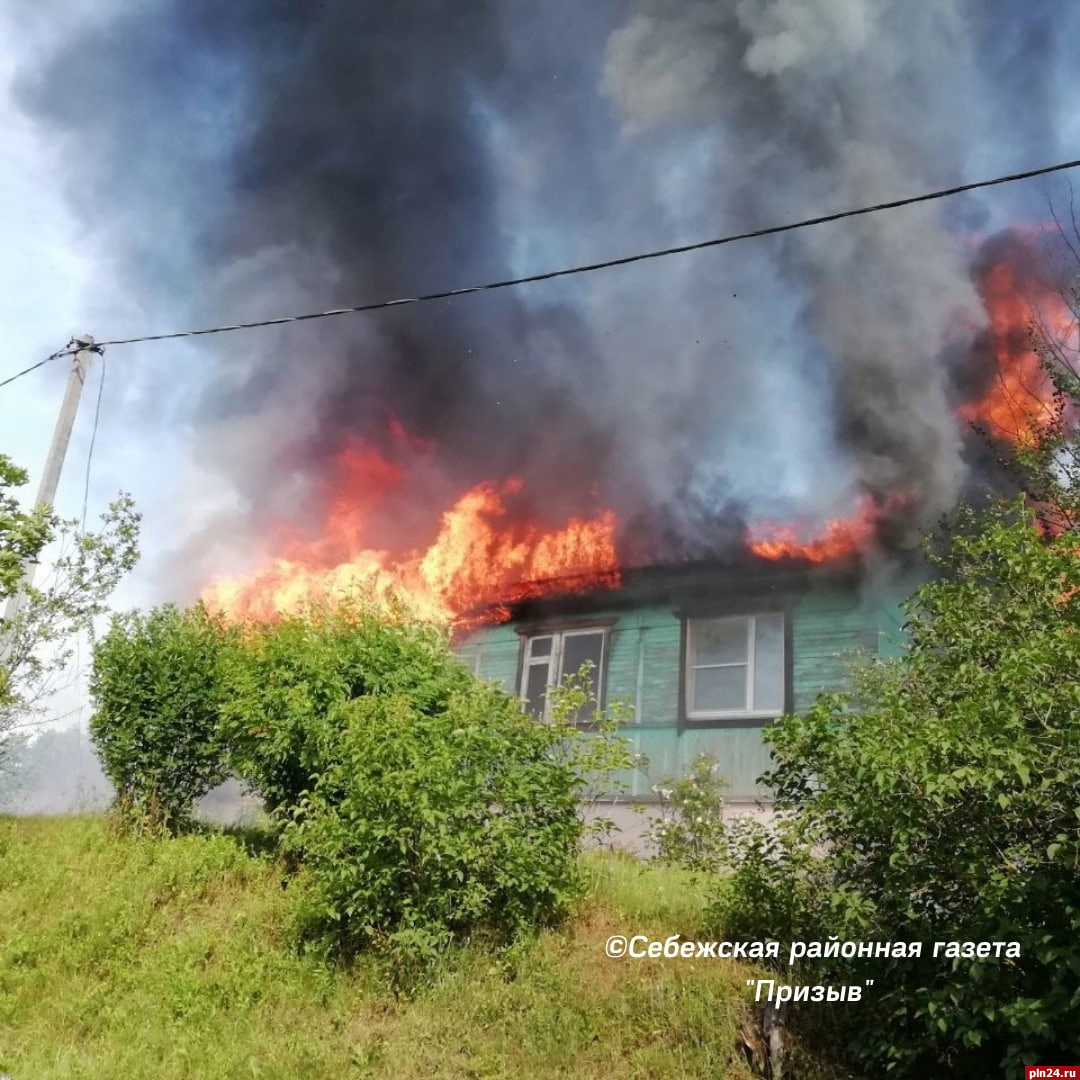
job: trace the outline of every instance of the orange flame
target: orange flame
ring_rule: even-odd
[[[1017,234],[1018,253],[1015,260],[1003,258],[992,264],[979,280],[979,289],[989,320],[989,340],[996,367],[993,380],[979,399],[965,403],[958,411],[961,419],[984,427],[992,437],[1015,444],[1025,444],[1047,429],[1056,416],[1052,403],[1054,387],[1032,342],[1032,328],[1060,342],[1075,334],[1075,320],[1061,294],[1040,276],[1025,269],[1023,262],[1038,259],[1031,239]]]
[[[1074,349],[1078,346],[1076,320],[1062,294],[1040,272],[1044,259],[1037,245],[1040,229],[1013,230],[1007,251],[979,275],[978,288],[988,319],[988,338],[995,369],[993,379],[979,398],[965,403],[957,410],[959,420],[982,426],[996,439],[1022,445],[1048,431],[1058,414],[1053,398],[1054,386],[1033,343],[1033,329],[1059,347]],[[865,549],[874,537],[883,508],[864,497],[853,516],[828,521],[816,532],[794,524],[762,523],[750,529],[749,545],[754,554],[769,559],[794,558],[818,563],[844,558]],[[900,495],[887,499],[885,509],[906,500]]]
[[[427,549],[397,555],[363,546],[369,522],[388,494],[405,480],[405,469],[384,460],[373,448],[358,445],[348,448],[338,459],[343,481],[329,505],[319,539],[288,538],[281,552],[248,577],[215,580],[203,592],[204,603],[235,618],[267,619],[297,611],[312,602],[336,600],[361,590],[384,599],[394,593],[420,618],[461,624],[470,613],[473,622],[498,622],[510,617],[506,604],[549,593],[619,587],[620,580],[615,544],[616,516],[607,510],[590,519],[571,518],[562,529],[545,529],[536,524],[507,522],[505,498],[523,490],[523,480],[513,477],[500,484],[483,482],[465,493],[442,514],[437,538]]]
[[[874,536],[881,511],[873,500],[865,496],[860,501],[856,513],[849,517],[829,520],[818,530],[809,530],[798,525],[764,522],[751,527],[748,540],[751,551],[757,556],[771,560],[789,558],[818,563],[837,560],[854,555],[865,549]]]

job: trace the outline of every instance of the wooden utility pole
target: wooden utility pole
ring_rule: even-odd
[[[52,510],[63,465],[93,353],[100,352],[92,336],[83,335],[72,339],[77,351],[73,354],[72,365],[37,497],[36,506]],[[9,597],[4,613],[4,623],[8,622],[18,614],[24,603],[26,589],[32,585],[37,566],[37,562],[28,562],[24,565],[22,578],[18,589]]]

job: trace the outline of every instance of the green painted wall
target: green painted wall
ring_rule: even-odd
[[[733,728],[678,728],[681,624],[669,606],[648,606],[622,612],[596,613],[598,619],[614,618],[607,671],[607,699],[628,701],[633,707],[634,721],[623,729],[637,751],[650,759],[649,773],[629,776],[632,795],[650,797],[652,786],[666,778],[683,774],[696,755],[704,752],[715,755],[729,784],[729,800],[743,802],[768,795],[755,781],[770,765],[759,724]],[[833,590],[809,593],[796,599],[792,610],[792,685],[795,710],[807,708],[819,692],[842,687],[854,656],[859,652],[896,656],[902,641],[902,618],[897,601],[911,589],[908,582],[888,594],[866,599],[854,591]],[[456,648],[457,654],[483,678],[497,680],[508,692],[517,692],[519,636],[511,623],[478,631]]]

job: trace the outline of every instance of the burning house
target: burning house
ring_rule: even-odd
[[[711,754],[728,782],[729,803],[749,803],[769,795],[757,782],[769,762],[761,730],[785,712],[805,708],[818,692],[841,687],[854,654],[892,654],[902,638],[897,601],[903,592],[865,596],[861,564],[845,560],[826,567],[798,558],[775,562],[750,558],[737,563],[695,563],[624,571],[618,589],[560,594],[554,582],[550,596],[521,601],[510,608],[507,622],[474,631],[459,647],[459,655],[480,677],[498,680],[508,690],[521,696],[534,716],[544,717],[546,690],[589,661],[595,694],[602,703],[619,699],[631,705],[631,721],[622,731],[649,766],[626,777],[631,798],[648,799],[657,780],[685,774],[697,754]]]
[[[760,526],[739,547],[675,562],[627,565],[620,560],[616,517],[610,511],[551,531],[501,521],[520,483],[471,490],[443,515],[438,539],[427,550],[398,559],[373,550],[356,551],[339,563],[327,565],[326,554],[348,539],[357,502],[346,497],[315,541],[294,540],[278,558],[250,578],[216,582],[204,595],[212,605],[240,615],[271,618],[312,598],[343,595],[357,586],[402,596],[420,614],[452,624],[456,655],[481,678],[497,681],[541,721],[547,713],[547,691],[590,662],[593,693],[602,705],[619,700],[632,706],[626,734],[651,767],[628,778],[631,796],[646,797],[657,779],[682,773],[697,754],[713,754],[728,779],[730,802],[751,802],[768,794],[755,782],[768,763],[761,730],[783,713],[805,707],[819,691],[840,687],[853,655],[895,653],[902,636],[898,603],[918,573],[917,564],[894,555],[887,573],[873,567],[873,548],[886,522],[868,501],[852,519],[830,522],[818,535],[792,526]],[[368,485],[386,462],[356,454],[347,468],[368,467],[354,482]]]
[[[1001,229],[1046,214],[1046,189],[1016,185],[552,281],[206,339],[209,355],[179,357],[171,367],[196,438],[183,526],[161,578],[162,599],[202,597],[230,612],[266,616],[359,586],[402,593],[421,614],[460,625],[462,658],[540,710],[544,689],[580,660],[594,660],[601,694],[637,706],[632,733],[659,773],[677,772],[698,750],[714,750],[740,798],[755,794],[763,723],[842,678],[844,653],[894,648],[896,600],[911,578],[914,537],[986,476],[975,421],[996,441],[1019,438],[1026,409],[1047,391],[1027,333],[1032,317],[1056,319],[1053,297],[1032,267],[1031,236]],[[24,74],[22,96],[79,160],[78,204],[108,236],[117,282],[139,299],[138,324],[213,325],[436,293],[869,206],[1054,159],[1060,142],[1050,87],[1073,71],[1064,11],[1028,11],[1022,34],[1007,0],[920,6],[894,0],[801,4],[651,0],[384,4],[168,0],[84,18]],[[131,422],[162,423],[160,377],[130,365]],[[66,92],[72,66],[80,68],[80,94]]]
[[[403,551],[371,540],[390,535],[439,472],[437,441],[415,436],[391,415],[380,444],[351,440],[326,472],[323,517],[307,530],[279,527],[272,555],[253,574],[215,580],[202,594],[211,605],[243,617],[272,618],[312,599],[342,596],[357,588],[401,597],[418,615],[452,625],[457,654],[480,678],[497,681],[540,721],[549,710],[548,691],[589,662],[594,693],[602,705],[618,700],[632,707],[624,732],[650,767],[627,778],[632,796],[646,799],[657,779],[683,774],[696,755],[710,753],[729,782],[729,802],[746,805],[769,797],[757,781],[769,763],[762,730],[784,713],[805,708],[819,692],[842,688],[855,656],[894,656],[904,643],[900,603],[924,573],[912,541],[925,514],[918,488],[863,493],[849,515],[820,521],[750,522],[736,510],[715,521],[710,543],[686,536],[656,515],[626,519],[609,507],[555,521],[538,513],[523,476],[473,485],[442,511],[428,545]],[[1023,266],[1032,251],[1028,239],[1009,237],[992,246],[980,270],[979,286],[990,324],[954,361],[957,437],[979,423],[983,435],[967,437],[972,483],[986,480],[987,444],[1016,442],[1038,421],[1051,390],[1029,335],[1032,321],[1073,333],[1063,301],[1047,290],[1035,301]]]

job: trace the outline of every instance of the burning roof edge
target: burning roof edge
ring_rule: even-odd
[[[577,575],[522,584],[528,595],[496,600],[462,613],[457,624],[466,632],[490,624],[512,622],[533,622],[554,617],[584,615],[601,610],[617,611],[649,604],[671,604],[677,607],[693,607],[696,603],[768,597],[832,587],[859,587],[875,573],[874,560],[859,555],[846,559],[820,563],[792,558],[781,559],[703,560],[630,567],[602,575]],[[915,555],[893,558],[894,569],[920,561]]]

